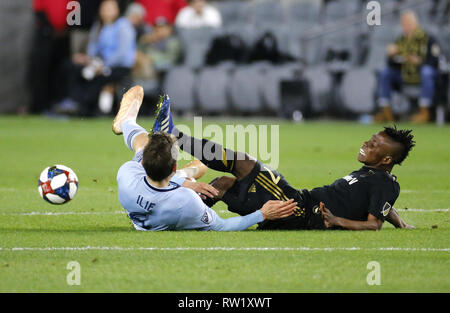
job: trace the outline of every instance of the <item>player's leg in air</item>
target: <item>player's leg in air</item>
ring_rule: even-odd
[[[149,133],[142,127],[136,123],[136,120],[143,101],[144,93],[142,86],[135,86],[127,91],[123,96],[119,110],[113,122],[112,129],[117,136],[123,134],[124,141],[126,146],[137,154],[143,150],[149,141]],[[205,165],[198,160],[195,160],[176,172],[181,177],[197,179],[203,176],[207,169]]]
[[[139,85],[130,89],[123,97],[119,111],[113,123],[113,132],[118,135],[123,134],[125,143],[129,149],[136,153],[132,161],[124,163],[120,168],[117,175],[119,201],[126,211],[135,228],[139,230],[192,230],[239,231],[266,220],[277,219],[292,215],[293,211],[297,204],[292,198],[287,201],[270,201],[264,204],[260,210],[256,210],[249,215],[223,219],[213,210],[205,204],[199,194],[210,197],[217,196],[217,191],[208,184],[190,181],[180,175],[177,171],[177,156],[178,148],[175,138],[171,135],[161,132],[150,134],[135,122],[143,99],[143,90]],[[194,165],[185,169],[185,176],[189,176],[189,171],[193,177],[201,177],[202,167]],[[161,101],[158,106],[162,105]]]
[[[153,132],[163,131],[174,135],[178,140],[179,147],[199,160],[208,168],[222,172],[231,173],[234,177],[225,176],[214,179],[210,184],[219,191],[219,195],[213,198],[205,199],[205,203],[210,207],[220,200],[228,205],[229,210],[240,215],[246,215],[258,209],[261,205],[270,200],[279,200],[294,199],[299,204],[296,210],[296,214],[284,219],[279,220],[275,223],[263,222],[260,227],[266,229],[299,229],[306,228],[309,216],[304,209],[302,196],[300,191],[290,186],[281,174],[270,168],[244,152],[235,151],[225,148],[221,144],[205,139],[197,139],[181,132],[175,128],[170,110],[170,99],[166,96],[159,111],[154,125]]]

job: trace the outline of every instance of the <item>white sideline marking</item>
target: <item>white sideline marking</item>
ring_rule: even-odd
[[[10,248],[0,247],[0,251],[78,251],[89,251],[93,250],[112,251],[409,251],[416,252],[414,251],[423,252],[450,252],[450,248],[413,248],[391,247],[370,248],[350,247],[324,247],[320,248],[310,247],[116,247],[95,247],[88,246],[84,247],[16,247]]]
[[[409,209],[396,209],[397,211],[402,212],[435,212],[449,212],[449,209],[417,209],[411,208],[413,209],[407,208]]]
[[[127,213],[124,211],[112,211],[110,212],[20,212],[4,213],[0,213],[0,215],[5,216],[50,216],[73,215],[120,215]],[[395,209],[399,212],[418,212],[422,213],[443,212],[449,212],[450,210],[449,208],[445,209],[419,209],[409,208],[407,209]],[[233,213],[226,210],[218,210],[217,212],[221,214],[231,214]]]

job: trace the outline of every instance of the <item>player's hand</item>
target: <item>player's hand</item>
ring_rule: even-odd
[[[267,201],[261,209],[260,209],[262,213],[265,220],[274,220],[287,217],[293,214],[295,208],[298,204],[292,198],[288,201],[281,201],[273,200]]]
[[[326,208],[324,203],[322,202],[320,202],[320,209],[324,222],[325,227],[328,228],[333,226],[336,225],[336,218],[331,212],[328,208]]]
[[[189,188],[193,190],[197,193],[203,198],[201,199],[205,199],[205,196],[212,198],[216,197],[219,195],[219,191],[212,186],[206,183],[202,182],[194,182],[187,179],[186,180],[183,184],[183,187]]]
[[[402,228],[409,229],[415,229],[415,226],[408,224],[404,224],[402,227]]]

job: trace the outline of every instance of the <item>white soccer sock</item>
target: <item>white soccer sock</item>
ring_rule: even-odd
[[[133,151],[133,142],[136,137],[137,136],[144,133],[147,134],[149,133],[142,127],[137,124],[135,120],[131,119],[125,121],[122,125],[123,136],[125,143],[125,144],[129,149]]]

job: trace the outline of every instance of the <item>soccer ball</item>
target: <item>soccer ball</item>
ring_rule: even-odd
[[[52,204],[63,204],[68,202],[75,197],[78,187],[78,179],[75,173],[68,167],[61,165],[54,165],[56,166],[48,167],[41,172],[38,184],[38,191],[43,199]]]

